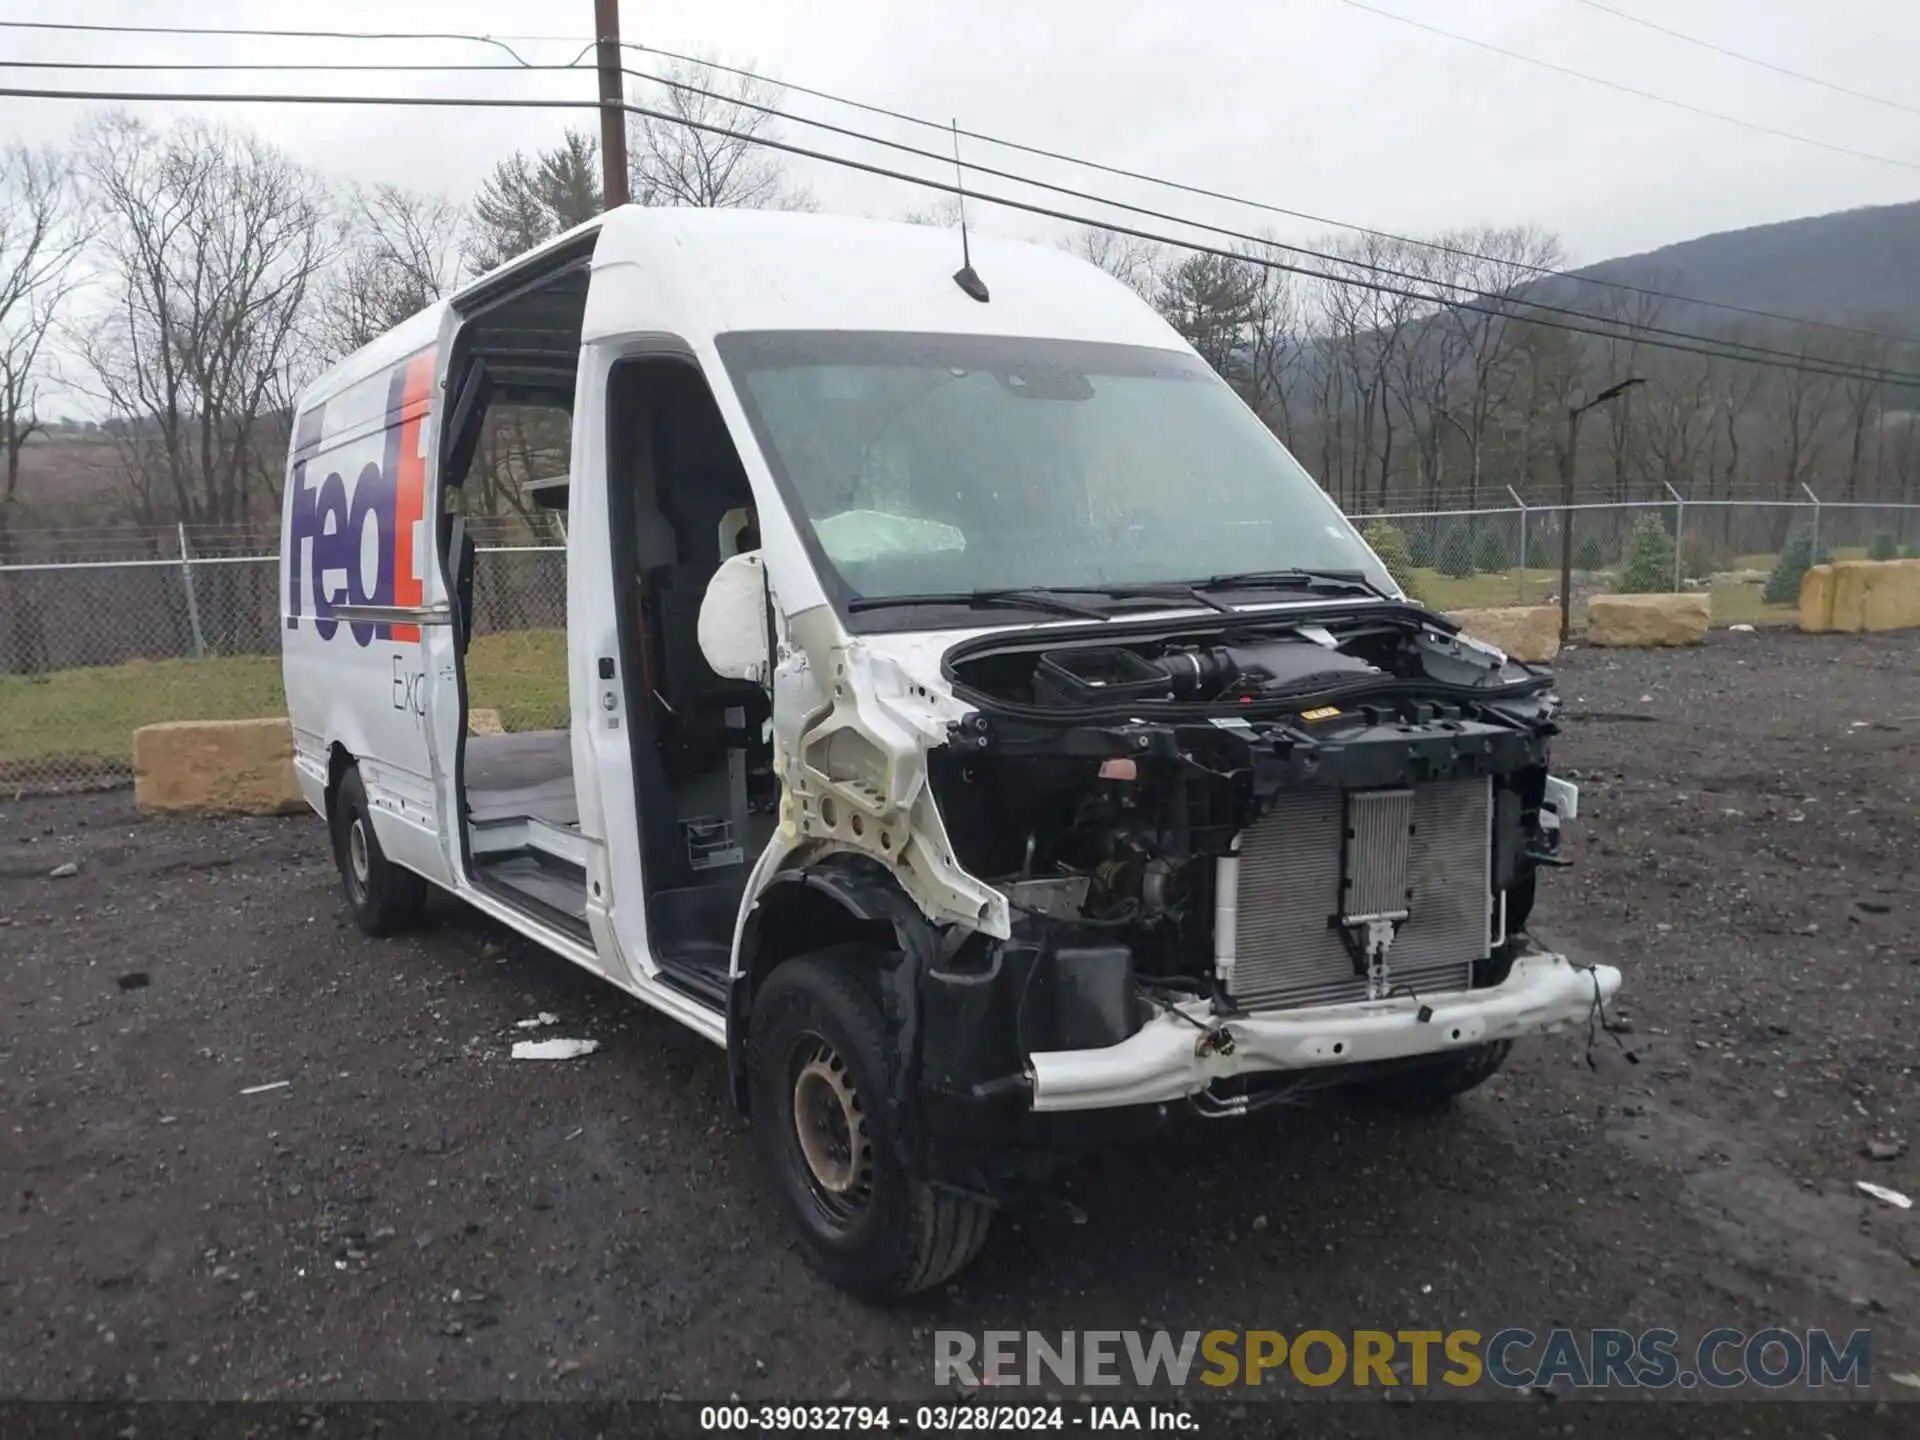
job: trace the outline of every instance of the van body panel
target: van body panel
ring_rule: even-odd
[[[440,318],[430,311],[361,351],[305,395],[297,418],[285,492],[280,570],[283,623],[283,676],[303,790],[311,802],[324,787],[335,746],[359,760],[374,827],[382,848],[395,860],[444,885],[452,883],[433,748],[428,730],[433,652],[446,642],[441,627],[418,620],[440,596],[432,540],[433,488],[428,440],[436,383],[436,348],[425,331]]]

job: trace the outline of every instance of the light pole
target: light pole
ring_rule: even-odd
[[[1587,412],[1614,399],[1633,386],[1645,383],[1641,377],[1630,377],[1606,388],[1585,403],[1568,409],[1565,448],[1561,458],[1562,524],[1560,592],[1560,640],[1564,645],[1570,638],[1572,546],[1575,458],[1580,418]]]

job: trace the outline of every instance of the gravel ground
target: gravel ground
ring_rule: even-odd
[[[1603,1033],[1534,1040],[1495,1081],[1437,1120],[1393,1117],[1344,1102],[1272,1112],[1109,1155],[1082,1179],[1083,1219],[1003,1221],[984,1259],[951,1287],[901,1311],[867,1309],[814,1279],[764,1199],[718,1052],[587,976],[449,903],[431,929],[375,944],[348,927],[318,821],[139,821],[124,794],[13,802],[0,811],[0,1178],[0,1395],[212,1398],[913,1397],[929,1390],[932,1329],[1501,1326],[1872,1327],[1878,1375],[1920,1369],[1920,1219],[1856,1195],[1860,1178],[1920,1195],[1916,1126],[1920,681],[1913,638],[1715,634],[1700,653],[1576,651],[1561,666],[1571,717],[1558,764],[1584,787],[1570,870],[1549,877],[1537,929],[1578,957],[1622,964],[1636,1065]],[[512,1063],[513,1023],[547,1009],[602,1050],[573,1064]]]

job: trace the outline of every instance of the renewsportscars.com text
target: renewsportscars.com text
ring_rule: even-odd
[[[1260,1385],[1469,1387],[1488,1384],[1514,1389],[1560,1385],[1580,1389],[1867,1388],[1873,1383],[1871,1332],[1713,1329],[1688,1342],[1672,1329],[1556,1329],[1542,1333],[1509,1327],[1487,1334],[1473,1330],[1276,1330],[1022,1332],[934,1332],[934,1382],[995,1388],[1123,1385],[1236,1387]]]

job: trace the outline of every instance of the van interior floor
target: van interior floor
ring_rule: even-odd
[[[576,933],[586,933],[586,846],[580,837],[570,735],[565,729],[468,737],[464,773],[470,845],[477,879]]]
[[[464,771],[469,841],[477,880],[538,916],[585,937],[588,844],[580,837],[570,733],[557,730],[468,737]],[[750,864],[770,840],[778,818],[770,813],[749,816],[739,860],[694,870],[648,896],[649,937],[664,976],[686,991],[714,1004],[724,1004],[735,920]]]

